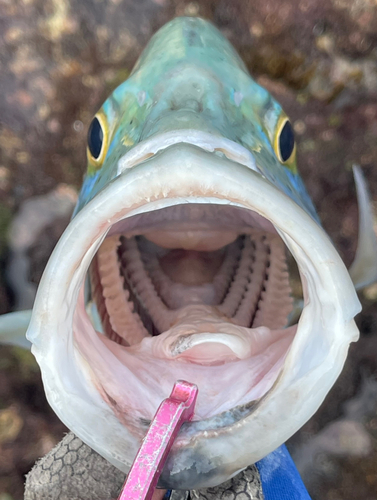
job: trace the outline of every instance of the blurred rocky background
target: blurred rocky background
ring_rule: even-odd
[[[86,131],[93,115],[110,92],[126,78],[141,51],[153,33],[168,20],[179,15],[197,15],[211,20],[237,48],[253,76],[279,100],[293,121],[297,138],[300,169],[324,225],[348,266],[352,262],[357,238],[357,207],[351,169],[353,163],[360,164],[369,182],[373,198],[377,200],[377,0],[204,0],[193,2],[178,0],[0,0],[0,269],[0,313],[30,304],[48,256],[68,221],[85,168]],[[361,332],[361,340],[352,346],[344,371],[319,411],[288,444],[314,500],[377,500],[377,286],[371,286],[361,294],[363,312],[357,319]],[[46,403],[37,366],[30,354],[20,349],[0,347],[0,500],[18,500],[22,499],[24,477],[36,459],[47,452],[62,436],[65,430]]]

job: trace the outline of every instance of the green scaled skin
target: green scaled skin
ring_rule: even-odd
[[[245,66],[231,45],[213,25],[199,18],[176,18],[156,33],[136,64],[129,79],[117,88],[104,104],[99,112],[104,134],[104,150],[99,161],[94,161],[88,153],[88,169],[76,211],[80,209],[117,175],[117,164],[119,159],[136,145],[156,134],[181,129],[192,129],[225,137],[245,147],[253,154],[260,172],[301,206],[317,220],[315,210],[297,171],[295,154],[285,165],[279,159],[274,148],[279,122],[285,115],[280,105],[260,86],[250,77]]]

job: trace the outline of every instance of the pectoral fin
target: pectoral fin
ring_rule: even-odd
[[[21,311],[14,312],[0,316],[0,344],[5,344],[17,346],[30,350],[31,344],[26,338],[25,334],[29,324],[32,312],[31,310],[27,310]]]
[[[374,230],[373,207],[366,181],[360,167],[355,165],[353,168],[354,177],[356,185],[359,210],[359,231],[357,248],[354,260],[349,270],[350,275],[357,291],[377,281],[377,238]]]

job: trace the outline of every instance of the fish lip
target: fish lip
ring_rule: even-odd
[[[48,400],[62,421],[86,443],[119,468],[126,472],[140,443],[132,435],[123,435],[124,429],[101,398],[90,379],[85,361],[73,347],[73,338],[66,331],[70,327],[81,281],[96,250],[110,227],[125,216],[124,202],[127,198],[128,216],[188,201],[194,188],[203,195],[191,198],[193,202],[226,203],[254,210],[271,220],[297,260],[304,266],[303,275],[311,288],[315,279],[316,292],[305,306],[296,336],[286,360],[283,371],[276,385],[252,414],[215,432],[207,432],[215,427],[208,421],[186,424],[174,446],[161,477],[162,485],[190,489],[218,484],[248,465],[266,455],[293,434],[315,411],[340,373],[350,342],[357,339],[357,329],[352,318],[359,310],[359,304],[351,281],[342,261],[324,232],[312,218],[288,197],[250,168],[222,158],[191,144],[174,144],[150,160],[124,172],[84,207],[72,221],[53,252],[41,282],[27,336],[33,344],[33,352],[39,362]],[[315,361],[310,350],[313,344],[312,332],[314,319],[324,344]],[[304,411],[297,404],[305,391],[318,389]],[[155,187],[160,196],[151,193],[146,202],[145,182]],[[309,357],[310,367],[296,361],[301,357]],[[275,422],[266,411],[273,404],[279,411],[272,412]],[[297,420],[290,419],[292,407],[297,408]],[[78,419],[77,413],[86,414],[85,423]],[[194,469],[194,475],[187,475],[188,463]],[[329,377],[323,381],[324,364]],[[258,441],[258,449],[253,449],[253,439]],[[101,433],[94,435],[94,428],[101,428]],[[326,346],[325,333],[331,338]],[[226,442],[221,441],[223,433],[227,435]],[[237,427],[235,436],[228,432]],[[187,196],[187,182],[192,187]],[[130,454],[125,458],[125,448]],[[281,424],[276,427],[277,417]],[[244,442],[250,443],[245,450]],[[217,198],[219,192],[225,197]],[[189,160],[189,156],[199,162]]]
[[[188,144],[209,152],[218,152],[222,153],[229,159],[247,167],[256,172],[261,173],[257,165],[254,157],[248,149],[241,145],[223,136],[201,131],[196,129],[180,129],[161,133],[155,134],[144,140],[139,143],[118,160],[117,171],[117,175],[120,175],[129,169],[134,167],[154,155],[176,144]]]

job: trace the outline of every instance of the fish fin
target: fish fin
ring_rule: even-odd
[[[0,344],[4,344],[18,346],[30,350],[31,348],[31,342],[27,340],[25,335],[30,321],[32,310],[26,310],[24,311],[18,311],[2,315],[0,315]]]
[[[359,232],[356,252],[354,260],[349,270],[350,275],[356,289],[359,290],[377,281],[377,238],[374,230],[373,207],[367,184],[364,176],[360,167],[354,164],[353,170],[357,193],[359,213]]]

